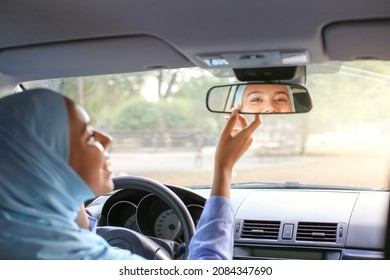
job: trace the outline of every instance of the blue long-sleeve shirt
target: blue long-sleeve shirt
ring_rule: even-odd
[[[219,196],[211,196],[206,202],[202,215],[197,225],[195,233],[191,240],[189,247],[189,253],[187,259],[194,260],[228,260],[232,259],[233,253],[233,212],[230,202],[227,198]],[[94,226],[97,220],[90,216],[90,230],[94,232]],[[134,254],[130,254],[130,259],[139,259],[139,257]]]
[[[199,221],[194,235],[190,243],[188,259],[197,260],[204,260],[208,259],[219,260],[228,260],[232,259],[233,253],[233,213],[230,201],[226,198],[219,196],[211,196],[206,202],[203,212]]]

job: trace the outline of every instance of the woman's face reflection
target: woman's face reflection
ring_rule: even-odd
[[[241,105],[241,111],[249,113],[281,113],[292,112],[292,106],[289,93],[287,87],[283,85],[265,84],[248,84],[244,92]]]

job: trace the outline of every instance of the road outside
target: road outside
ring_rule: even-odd
[[[316,145],[312,144],[308,146],[304,155],[287,156],[260,156],[255,153],[256,149],[252,149],[240,160],[235,169],[233,181],[238,182],[258,181],[265,182],[282,182],[291,181],[325,185],[352,186],[376,188],[387,188],[389,176],[389,155],[386,142],[379,145],[363,145],[365,149],[355,147],[338,145],[336,146],[320,144]],[[134,175],[145,176],[166,183],[184,185],[211,184],[212,178],[214,147],[204,147],[199,155],[196,151],[183,149],[177,150],[160,148],[156,149],[135,149],[129,152],[119,151],[112,151],[111,156],[112,165],[116,175]],[[360,151],[357,155],[355,151]]]

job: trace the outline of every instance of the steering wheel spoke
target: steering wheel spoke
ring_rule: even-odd
[[[96,232],[107,240],[109,244],[129,250],[148,259],[176,259],[180,258],[184,255],[184,259],[187,257],[189,244],[195,230],[195,226],[191,216],[187,208],[180,198],[170,189],[166,186],[160,183],[147,178],[135,176],[118,177],[113,179],[115,189],[131,189],[137,191],[147,192],[156,196],[168,205],[175,213],[180,222],[184,238],[184,242],[182,244],[171,240],[167,240],[154,237],[146,236],[140,233],[126,228],[109,226],[99,227]]]

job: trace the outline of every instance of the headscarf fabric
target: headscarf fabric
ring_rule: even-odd
[[[79,211],[81,203],[94,197],[93,193],[76,172],[69,166],[70,142],[68,114],[65,99],[61,94],[45,89],[36,89],[20,93],[9,95],[0,99],[0,236],[0,259],[129,259],[138,257],[128,251],[111,247],[104,239],[92,232],[80,228],[75,222],[76,213]]]
[[[239,84],[237,87],[234,98],[234,106],[236,106],[242,101],[245,90],[248,84]],[[291,88],[289,85],[286,85],[286,88],[288,92],[291,104],[292,110],[291,112],[295,112],[296,111],[295,106],[295,101],[292,89]]]

